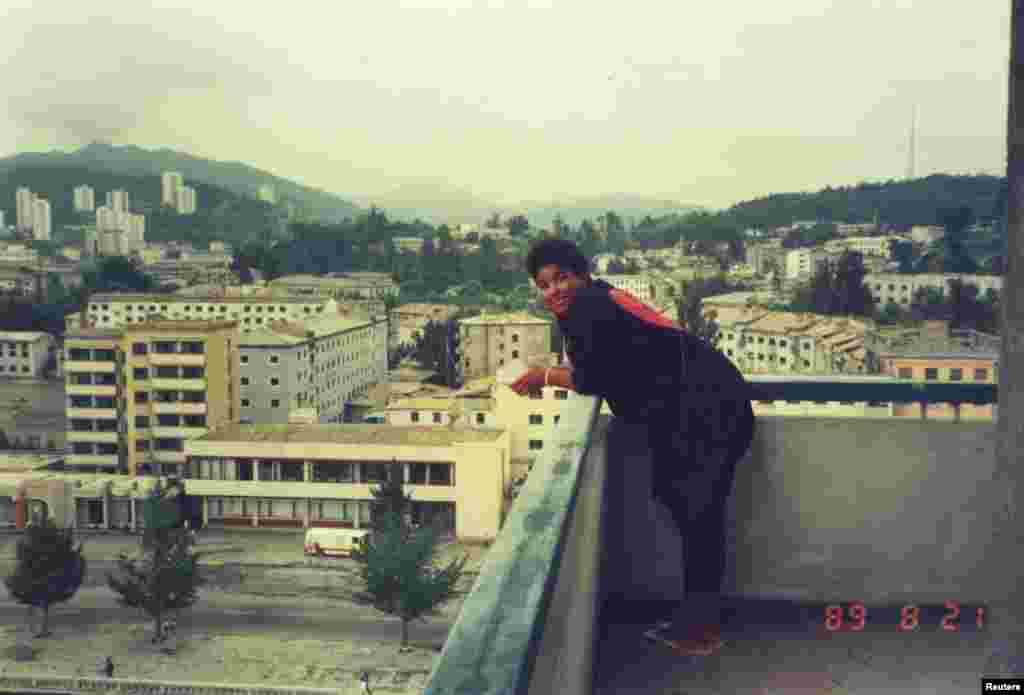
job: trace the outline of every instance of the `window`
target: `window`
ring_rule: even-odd
[[[543,440],[529,440],[529,450],[539,450],[543,449]]]
[[[178,378],[179,374],[178,367],[172,366],[159,366],[155,368],[155,377],[163,379],[172,378],[170,379]]]
[[[480,425],[485,424],[485,417],[483,413],[478,413],[476,416],[476,423]]]
[[[144,404],[149,402],[149,393],[144,391],[135,391],[135,404]]]
[[[146,343],[137,342],[139,343],[133,343],[132,350],[132,354],[137,355],[145,355],[148,351],[148,347]]]
[[[205,375],[203,367],[193,366],[187,366],[182,368],[182,377],[188,379],[202,379]]]
[[[250,404],[250,400],[248,399],[241,399],[241,407],[246,408],[251,407]]]
[[[543,424],[543,416],[534,414],[529,416],[529,425],[539,425]]]
[[[975,380],[979,381],[983,381],[987,380],[987,369],[983,368],[977,368],[974,372],[974,376]]]
[[[909,379],[913,378],[912,373],[913,372],[912,368],[907,367],[905,368],[899,368],[898,370],[899,378],[904,379]]]
[[[278,387],[280,383],[280,379],[277,377],[271,377],[269,380],[270,385],[273,387]]]
[[[133,376],[135,380],[147,380],[149,376],[149,372],[147,368],[134,368],[133,372]]]
[[[411,414],[411,421],[414,422],[419,422],[419,414],[418,412],[414,412],[412,413]]]
[[[136,440],[135,447],[135,452],[146,452],[150,451],[150,440],[140,439]]]
[[[442,423],[442,414],[439,412],[434,412],[433,415],[433,422],[436,423]]]
[[[963,377],[963,370],[960,368],[950,368],[950,381],[962,381]]]
[[[937,368],[925,368],[925,380],[936,380],[938,377],[938,372]]]
[[[247,364],[249,363],[249,359],[248,355],[241,355],[240,358],[240,363],[243,364]]]
[[[278,399],[272,399],[270,402],[270,407],[273,408],[279,408],[280,406],[280,400]]]
[[[273,354],[268,357],[269,364],[275,365],[279,364],[279,356],[275,354]]]
[[[247,377],[242,377],[241,376],[240,381],[241,386],[248,386],[250,382],[249,378]]]
[[[136,416],[135,421],[135,428],[145,428],[149,427],[149,416]]]

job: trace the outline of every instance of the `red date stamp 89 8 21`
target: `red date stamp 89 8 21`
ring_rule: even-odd
[[[834,604],[824,607],[823,626],[829,632],[861,631],[868,629],[869,623],[871,628],[890,626],[901,632],[912,632],[928,628],[940,629],[947,632],[958,632],[965,627],[973,631],[980,631],[986,628],[987,609],[983,606],[964,607],[958,601],[946,601],[943,607],[923,605],[906,604],[896,609],[887,608],[873,609],[871,618],[867,607],[862,603]]]

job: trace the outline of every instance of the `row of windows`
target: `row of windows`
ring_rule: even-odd
[[[157,403],[174,403],[178,402],[189,403],[206,403],[206,396],[205,392],[200,390],[192,391],[167,391],[161,390],[152,392],[152,402]],[[150,402],[150,392],[144,391],[136,391],[134,397],[135,404],[144,404]]]
[[[177,452],[179,453],[184,451],[184,440],[176,438],[157,438],[155,439],[136,439],[135,446],[135,451],[141,453],[152,451]]]
[[[85,408],[112,409],[116,407],[115,400],[113,396],[99,396],[71,395],[69,398],[69,407],[74,408]]]
[[[67,375],[72,385],[89,385],[116,386],[116,376],[111,373],[70,372]]]
[[[115,362],[115,350],[111,349],[99,349],[69,348],[67,352],[67,361],[79,361],[86,362],[90,361],[105,362]]]
[[[242,408],[247,408],[258,407],[252,405],[252,399],[242,398],[240,404]],[[269,407],[275,409],[281,407],[281,399],[271,399],[269,402]]]
[[[71,442],[71,446],[72,454],[81,455],[93,455],[116,456],[118,453],[118,444],[114,443],[73,442]]]
[[[948,381],[963,381],[963,368],[950,368],[948,371]],[[898,376],[902,379],[913,379],[915,370],[910,367],[902,367],[898,369]],[[974,371],[974,381],[987,381],[988,377],[988,369],[984,368],[976,368]],[[938,368],[924,368],[924,380],[938,380]]]
[[[151,352],[158,354],[205,354],[205,347],[204,343],[197,341],[154,341],[151,345],[144,342],[136,342],[132,344],[132,355],[145,355]]]
[[[193,305],[182,305],[169,306],[168,304],[152,305],[147,306],[143,304],[135,305],[128,304],[123,306],[126,311],[135,311],[156,313],[157,312],[165,313],[171,310],[183,309],[183,311],[192,313]],[[269,314],[275,311],[283,314],[288,313],[289,307],[283,305],[247,304],[242,306],[242,313],[263,313],[264,307]],[[205,311],[209,313],[227,313],[228,305],[223,303],[217,305],[195,305],[195,313],[203,313],[205,307]],[[95,313],[100,311],[110,312],[111,304],[105,303],[103,304],[90,304],[89,311]],[[313,308],[308,306],[303,306],[304,313],[313,313]],[[322,312],[323,306],[316,307],[316,312]],[[293,305],[292,310],[300,308]],[[233,305],[236,310],[237,315],[237,305]],[[119,310],[116,305],[113,310]]]
[[[787,364],[787,358],[784,356],[768,355],[768,360],[773,363],[777,359],[780,364]],[[757,359],[761,361],[765,361],[765,356],[762,352],[757,354]],[[811,364],[809,360],[802,360],[804,368],[810,367]],[[727,356],[733,357],[735,352],[731,349],[727,349],[726,352]],[[754,353],[747,353],[747,358],[752,360],[756,357]]]
[[[403,477],[403,483],[417,485],[454,486],[454,464],[447,462],[420,462],[400,463],[334,461],[328,462],[314,461],[309,464],[309,482],[356,484],[377,484],[386,482],[389,475],[396,471]],[[305,462],[283,460],[267,461],[244,459],[204,459],[190,461],[190,474],[197,479],[237,481],[261,481],[282,482],[305,482]]]
[[[154,378],[163,379],[167,378],[174,379],[180,378],[187,379],[200,379],[205,377],[205,369],[202,367],[188,366],[190,367],[166,366],[159,366],[152,369],[148,368],[133,368],[133,378],[136,380],[149,380],[151,373]]]
[[[10,373],[17,373],[19,368],[15,365],[11,365],[6,369]],[[21,366],[20,373],[30,373],[31,371],[29,366]],[[0,365],[0,372],[3,372],[3,367],[4,366]]]
[[[309,504],[310,520],[337,521],[364,524],[370,523],[371,511],[370,502],[363,500],[311,500],[277,499],[234,497],[207,497],[208,516],[212,519],[218,519],[234,517],[272,517],[298,519],[302,518]]]
[[[177,414],[158,414],[152,420],[157,427],[175,427],[206,428],[206,415],[186,415],[182,416]],[[135,416],[135,428],[146,428],[150,427],[151,418],[148,416]]]

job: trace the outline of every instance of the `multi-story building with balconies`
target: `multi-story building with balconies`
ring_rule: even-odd
[[[196,296],[173,294],[135,294],[131,293],[99,294],[90,297],[87,320],[96,327],[109,328],[134,325],[154,317],[165,320],[236,320],[242,332],[265,326],[277,321],[301,322],[307,319],[338,314],[338,306],[334,299],[276,295],[268,292],[240,296],[221,293]]]
[[[54,341],[53,336],[40,332],[7,331],[0,333],[0,377],[41,378],[44,373]]]
[[[518,359],[527,364],[539,360],[548,360],[551,352],[551,321],[535,317],[524,312],[516,313],[485,314],[460,321],[460,366],[464,382],[497,374],[497,370],[512,360]]]
[[[370,386],[385,380],[387,373],[387,323],[385,318],[350,318],[334,315],[311,320],[301,324],[281,322],[242,334],[240,345],[240,420],[256,424],[285,424],[293,410],[313,409],[322,423],[343,422],[346,402],[365,395]]]
[[[184,441],[200,436],[218,424],[239,419],[239,335],[236,321],[153,321],[121,328],[78,329],[66,335],[64,344],[69,456],[66,463],[71,467],[104,472],[177,474],[185,461]]]
[[[851,237],[826,241],[824,245],[825,250],[830,253],[840,253],[847,250],[860,253],[864,256],[878,256],[888,259],[891,255],[891,248],[893,243],[901,240],[899,236],[890,235],[882,237]]]

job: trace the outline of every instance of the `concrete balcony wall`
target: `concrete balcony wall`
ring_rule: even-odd
[[[754,442],[748,455],[740,462],[728,508],[730,527],[724,591],[737,596],[815,601],[938,603],[948,601],[986,602],[986,584],[975,570],[984,558],[985,546],[977,540],[992,537],[989,488],[994,468],[995,424],[779,417],[757,419]],[[680,538],[667,509],[651,500],[651,460],[644,428],[610,422],[606,447],[610,497],[606,500],[609,519],[607,592],[612,600],[678,600],[682,591]]]
[[[729,529],[725,592],[741,596],[836,602],[984,603],[994,594],[989,581],[975,572],[992,537],[995,423],[880,419],[776,417],[758,417],[752,448],[739,464],[733,494],[728,502]],[[651,500],[651,459],[645,430],[600,414],[600,402],[581,396],[564,414],[556,446],[541,456],[515,502],[435,666],[425,693],[591,693],[594,673],[594,650],[599,628],[598,608],[606,601],[678,600],[682,594],[681,540],[666,509]],[[994,384],[926,384],[875,378],[754,377],[755,400],[993,403],[997,398]]]

